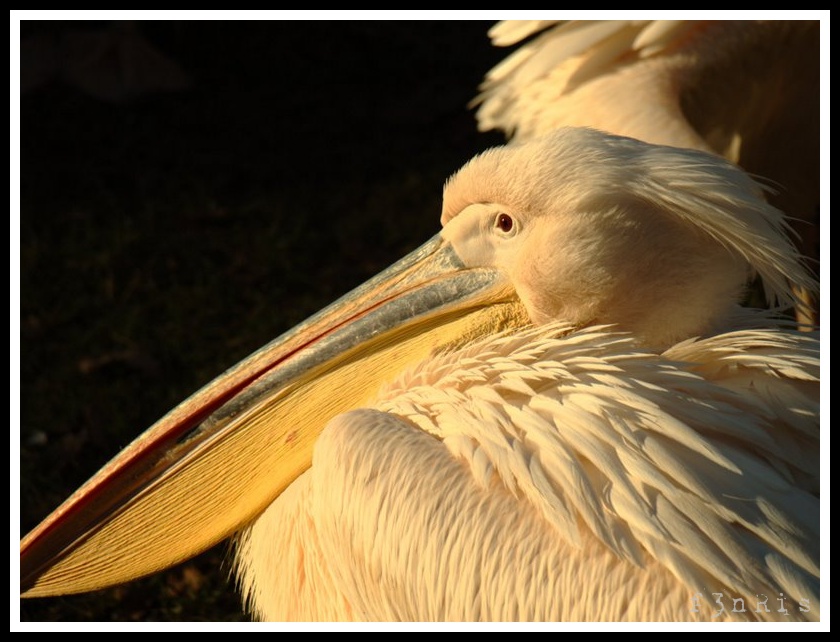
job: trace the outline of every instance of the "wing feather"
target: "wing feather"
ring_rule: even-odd
[[[600,327],[574,331],[559,324],[488,338],[454,352],[440,352],[382,389],[371,410],[352,411],[331,421],[318,443],[312,469],[299,480],[298,497],[307,497],[306,528],[276,535],[274,555],[289,557],[287,541],[304,558],[290,558],[306,587],[314,577],[341,596],[338,615],[332,603],[308,612],[314,617],[433,620],[529,619],[641,619],[713,619],[690,612],[690,598],[698,592],[747,598],[782,593],[807,606],[784,613],[750,611],[726,614],[737,619],[813,619],[819,617],[819,506],[817,492],[800,484],[802,453],[787,449],[781,435],[818,433],[818,413],[796,420],[811,427],[784,425],[786,414],[775,410],[785,381],[813,387],[819,374],[811,357],[796,348],[819,344],[783,329],[745,330],[680,344],[663,356],[637,350],[628,336]],[[279,512],[290,510],[282,496],[254,526],[290,521]],[[251,586],[288,581],[284,572],[255,583],[253,562],[239,575]],[[251,590],[246,593],[265,617],[299,617],[296,612],[278,614],[260,610],[260,604],[284,604],[284,599],[262,600]],[[775,355],[773,368],[759,368],[750,348]],[[744,372],[754,372],[772,388],[745,386]],[[813,390],[795,388],[800,398],[814,408]],[[296,584],[275,588],[277,594],[301,590]],[[341,560],[328,568],[306,566]],[[598,580],[581,583],[582,572]]]

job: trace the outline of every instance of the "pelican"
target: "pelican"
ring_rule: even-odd
[[[799,248],[814,267],[819,261],[819,164],[820,21],[810,20],[660,20],[558,21],[535,20],[498,22],[489,32],[495,46],[520,46],[487,74],[475,101],[479,130],[502,130],[513,140],[526,140],[562,126],[588,126],[654,143],[705,150],[723,156],[773,185],[767,196],[774,205],[789,214]],[[809,303],[797,312],[804,325],[818,321],[816,291],[800,294]]]
[[[760,275],[769,299],[785,310],[798,302],[788,285],[817,288],[790,240],[784,214],[766,202],[760,185],[726,159],[701,151],[652,144],[587,128],[562,127],[539,137],[488,150],[466,163],[444,186],[440,233],[401,261],[217,378],[149,429],[21,541],[21,594],[34,597],[94,590],[162,570],[230,536],[237,542],[234,565],[246,608],[259,620],[532,620],[617,621],[819,620],[819,337],[765,311],[744,309],[737,304],[752,274]]]

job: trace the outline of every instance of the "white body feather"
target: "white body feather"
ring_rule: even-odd
[[[617,21],[501,22],[490,33],[496,46],[509,46],[533,37],[487,74],[479,96],[477,117],[480,130],[500,129],[516,140],[531,139],[563,126],[588,126],[654,143],[713,151],[739,163],[741,141],[764,142],[765,148],[795,142],[786,138],[775,142],[765,129],[782,117],[808,141],[819,125],[812,116],[817,102],[819,28],[815,21]]]
[[[818,343],[814,337],[776,328],[741,332],[683,344],[662,356],[635,350],[627,337],[600,327],[567,334],[569,328],[552,326],[496,338],[431,358],[384,389],[370,409],[335,417],[318,441],[312,467],[240,537],[237,560],[239,577],[249,606],[262,618],[302,620],[602,620],[662,621],[746,619],[794,621],[819,618],[818,487],[811,493],[790,482],[801,477],[818,480]],[[713,593],[721,593],[725,611],[720,614]],[[746,612],[735,613],[739,596],[746,601]],[[671,359],[702,359],[689,365]]]

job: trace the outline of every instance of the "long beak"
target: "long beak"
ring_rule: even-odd
[[[221,541],[255,518],[295,479],[310,466],[313,446],[325,423],[336,414],[369,403],[381,385],[411,363],[472,336],[502,329],[507,323],[520,325],[524,319],[511,288],[497,271],[465,268],[447,242],[436,236],[420,248],[335,303],[254,353],[185,401],[141,435],[20,542],[21,595],[31,597],[91,591],[134,579],[182,562]]]

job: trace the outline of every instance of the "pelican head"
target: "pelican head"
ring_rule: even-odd
[[[421,248],[303,324],[281,336],[181,404],[138,439],[21,543],[21,592],[31,596],[91,590],[156,571],[200,552],[255,520],[311,464],[313,443],[332,417],[370,403],[383,383],[430,355],[463,346],[491,334],[562,320],[575,327],[613,323],[638,345],[658,352],[678,341],[724,328],[752,272],[762,277],[766,292],[783,304],[792,304],[787,282],[809,283],[788,238],[782,214],[765,203],[760,187],[734,165],[703,152],[657,146],[588,129],[565,128],[529,142],[491,149],[471,160],[444,185],[441,232]]]
[[[561,318],[579,326],[601,323],[615,324],[632,333],[644,346],[661,350],[679,340],[716,331],[743,294],[750,274],[759,271],[772,297],[788,305],[792,303],[784,279],[805,279],[786,234],[783,214],[765,205],[760,188],[737,168],[690,150],[646,145],[634,139],[607,135],[591,129],[564,128],[526,144],[495,148],[473,159],[447,182],[444,192],[441,236],[449,241],[467,266],[492,266],[506,274],[536,325]]]

